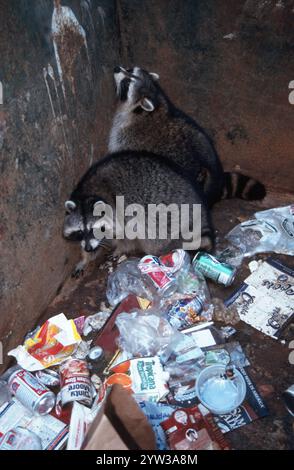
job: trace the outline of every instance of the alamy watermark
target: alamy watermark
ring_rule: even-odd
[[[130,240],[138,239],[161,240],[183,240],[183,249],[188,250],[195,250],[199,248],[201,244],[201,204],[172,204],[166,205],[162,203],[158,204],[148,204],[145,206],[135,203],[125,206],[124,196],[116,196],[115,210],[109,205],[102,201],[95,202],[93,215],[99,219],[93,224],[93,234],[97,240],[107,239]]]
[[[288,99],[290,104],[293,105],[294,105],[294,80],[293,80],[289,82],[289,84],[288,88],[292,90],[289,94]]]

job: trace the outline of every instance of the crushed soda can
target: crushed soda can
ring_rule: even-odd
[[[93,397],[92,385],[91,383],[89,369],[85,360],[74,359],[70,359],[60,365],[60,383],[61,389],[58,398],[58,402],[61,401],[61,407],[71,402],[77,401],[87,406],[91,405]],[[59,408],[56,409],[60,412]]]
[[[172,252],[165,255],[163,255],[159,257],[160,263],[164,265],[166,271],[168,272],[175,273],[183,269],[185,266],[190,265],[190,259],[188,254],[182,249],[177,249]]]
[[[41,383],[36,377],[26,370],[17,370],[12,373],[8,381],[8,385],[11,392],[23,405],[34,413],[41,415],[48,414],[53,409],[55,402],[55,397],[54,393]]]
[[[41,370],[36,372],[35,375],[39,381],[40,382],[48,387],[55,387],[59,386],[60,382],[59,376],[58,372],[55,371],[50,369],[44,369],[46,370]]]
[[[157,256],[147,255],[142,258],[138,264],[138,268],[140,269],[141,273],[145,275],[151,282],[153,286],[161,295],[165,294],[167,295],[173,288],[175,282],[175,278],[172,272],[167,272]]]
[[[229,264],[220,262],[217,258],[208,253],[198,252],[193,259],[192,263],[194,268],[202,273],[206,277],[211,279],[218,283],[228,286],[232,284],[234,280],[236,275],[237,269]]]
[[[177,329],[185,328],[204,320],[200,315],[203,309],[203,303],[200,297],[197,296],[193,298],[189,298],[181,299],[177,301],[169,307],[165,315],[168,321],[171,325]]]

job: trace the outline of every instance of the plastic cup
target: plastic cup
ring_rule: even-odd
[[[234,379],[222,378],[226,371],[226,366],[222,364],[217,364],[204,368],[199,375],[196,382],[196,394],[201,403],[214,414],[228,414],[237,408],[244,401],[246,394],[246,383],[240,372],[235,367],[234,372]]]

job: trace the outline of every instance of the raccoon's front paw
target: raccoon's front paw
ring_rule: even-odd
[[[78,264],[77,265],[73,271],[71,277],[77,279],[83,275],[84,273],[84,265]]]

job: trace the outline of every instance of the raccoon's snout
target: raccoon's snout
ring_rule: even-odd
[[[100,244],[100,241],[94,238],[90,238],[92,239],[84,240],[81,243],[82,248],[87,252],[92,252],[96,250]]]
[[[115,66],[113,70],[114,75],[115,74],[120,73],[122,69],[121,68],[120,66]]]

